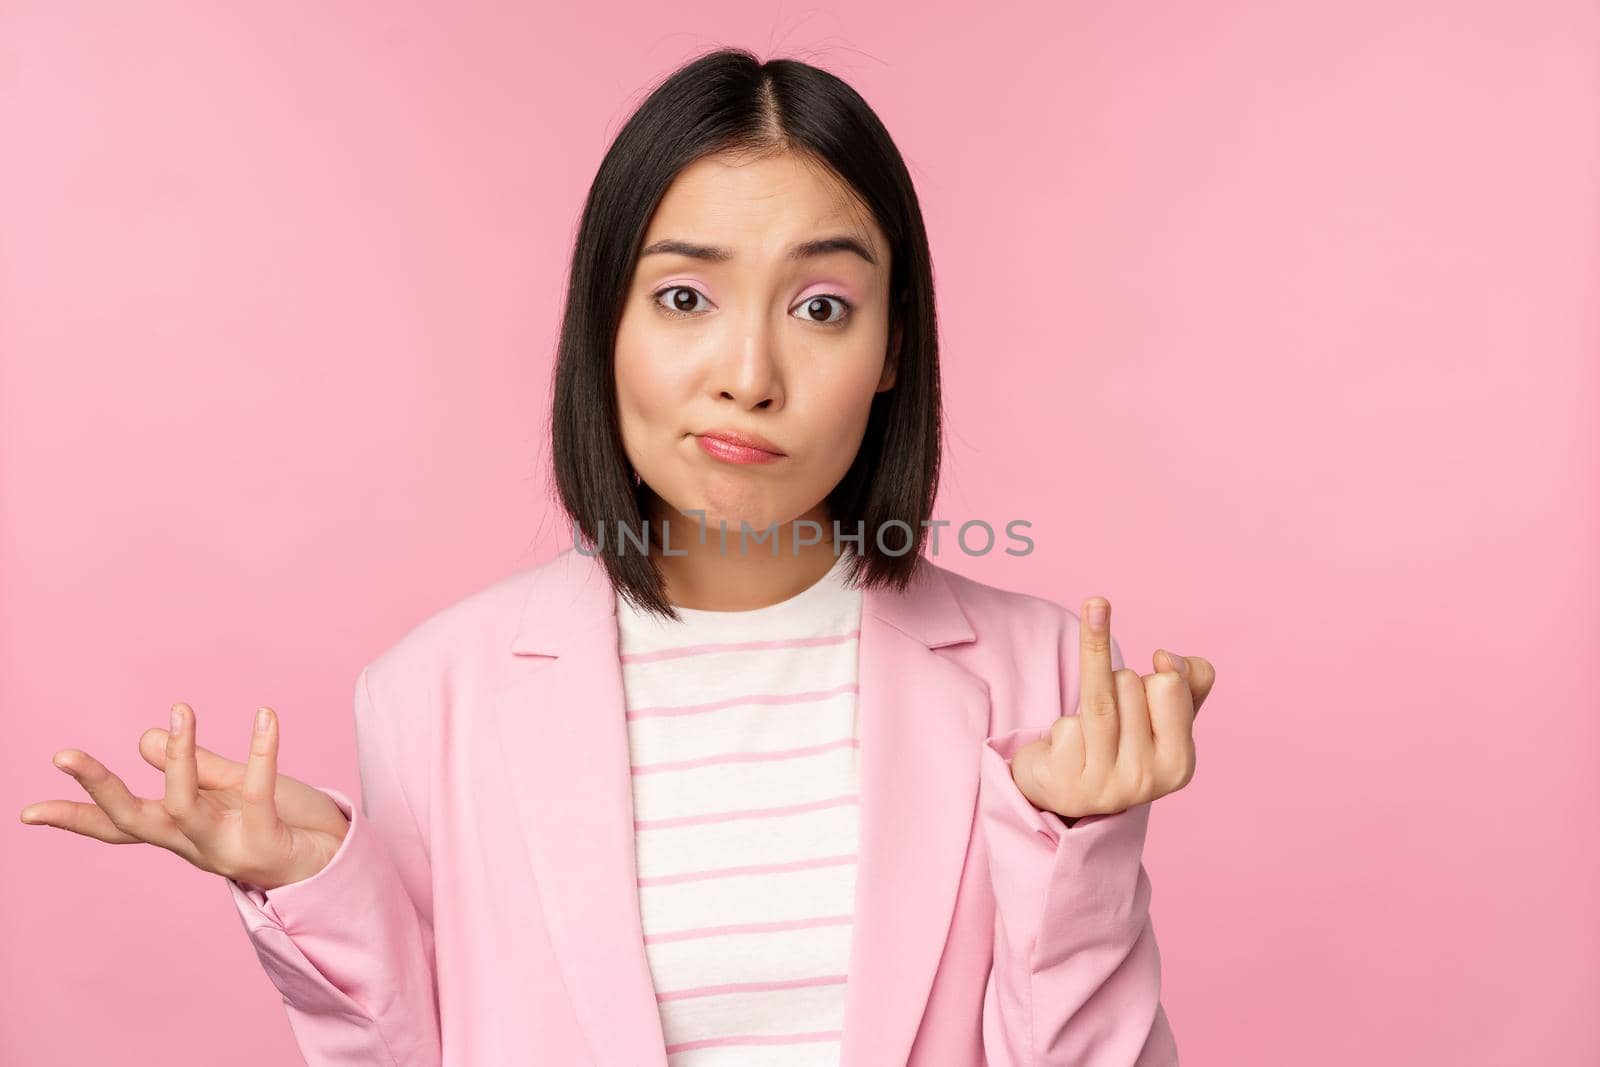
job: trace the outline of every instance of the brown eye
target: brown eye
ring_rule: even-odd
[[[653,294],[653,300],[656,305],[669,314],[687,315],[695,313],[697,302],[704,297],[699,291],[689,286],[670,286]],[[670,306],[663,305],[660,298],[671,293]]]
[[[814,297],[803,304],[800,309],[801,316],[807,321],[822,325],[841,325],[852,309],[848,302],[839,297],[828,295]],[[836,317],[829,318],[829,309],[830,303],[838,306],[839,311]]]

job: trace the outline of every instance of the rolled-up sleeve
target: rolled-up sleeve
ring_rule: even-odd
[[[1014,783],[1010,761],[1022,746],[1049,735],[1049,726],[1019,728],[986,739],[981,756],[979,823],[985,838],[996,902],[994,957],[982,1015],[986,1058],[993,1067],[1165,1067],[1179,1063],[1175,1039],[1160,1000],[1160,957],[1149,912],[1151,885],[1141,859],[1152,804],[1145,803],[1117,813],[1085,816],[1068,825],[1057,813],[1037,809]],[[1113,641],[1113,666],[1122,668],[1122,655]]]
[[[266,889],[224,878],[260,963],[281,996],[299,1048],[310,1067],[375,1064],[436,1067],[441,1061],[427,850],[402,786],[404,774],[396,764],[386,724],[373,706],[366,669],[356,686],[355,711],[362,798],[360,806],[338,789],[321,787],[351,822],[344,839],[328,864],[307,879]]]

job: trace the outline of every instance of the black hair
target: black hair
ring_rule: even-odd
[[[863,534],[851,547],[846,577],[858,586],[906,587],[918,562],[938,487],[942,428],[937,332],[931,260],[922,213],[908,169],[882,122],[854,89],[829,71],[785,57],[763,62],[746,49],[725,48],[699,56],[666,77],[635,110],[611,144],[591,185],[575,241],[554,379],[550,424],[555,491],[586,552],[597,553],[619,594],[646,609],[676,619],[654,558],[617,538],[618,526],[644,527],[643,497],[623,448],[616,402],[614,344],[644,235],[656,207],[680,170],[703,157],[723,152],[792,153],[835,172],[887,237],[891,255],[889,307],[894,384],[874,396],[864,437],[851,467],[826,499],[841,536]]]

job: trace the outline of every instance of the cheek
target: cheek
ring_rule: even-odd
[[[647,429],[678,410],[685,381],[681,367],[683,361],[664,358],[647,334],[636,331],[629,333],[619,333],[614,360],[619,413],[624,429]]]
[[[824,450],[832,456],[835,465],[842,462],[846,467],[853,458],[865,429],[881,371],[881,361],[862,359],[837,368],[836,372],[818,380],[813,391],[814,439],[824,443]]]

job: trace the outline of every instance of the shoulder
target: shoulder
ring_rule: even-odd
[[[508,655],[521,614],[539,574],[554,561],[523,567],[457,597],[402,630],[389,644],[373,657],[364,669],[372,683],[395,683],[411,686],[418,682],[436,682],[456,676],[494,671]]]
[[[974,632],[974,649],[1023,656],[1035,662],[1064,659],[1075,666],[1080,635],[1080,617],[1077,611],[1042,593],[1007,588],[964,575],[925,558],[923,562],[933,570],[953,596]],[[1116,663],[1122,663],[1120,646],[1113,635],[1113,656]]]
[[[1078,702],[1080,614],[1042,593],[1013,590],[962,575],[944,567],[935,568],[972,630],[972,639],[940,650],[985,683],[991,698],[990,734],[998,735],[1017,728],[1044,729]],[[1115,667],[1124,663],[1114,636],[1111,653]]]
[[[980,643],[1016,640],[1049,640],[1076,626],[1078,615],[1062,604],[1042,594],[1007,588],[965,575],[925,558],[922,563],[932,570],[953,596]]]

